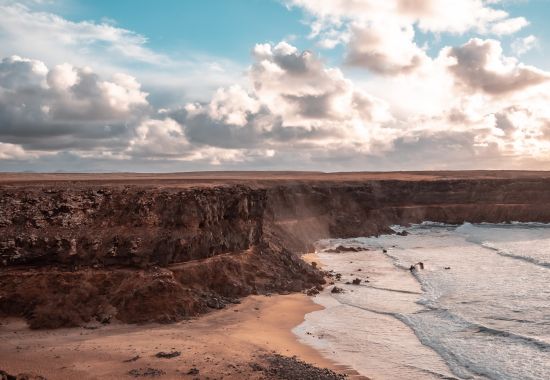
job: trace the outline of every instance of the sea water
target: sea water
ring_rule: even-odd
[[[318,243],[318,256],[323,268],[342,275],[336,286],[343,288],[344,293],[332,294],[330,286],[314,299],[326,309],[306,315],[305,322],[294,330],[302,341],[315,347],[338,362],[348,365],[372,379],[539,379],[550,379],[550,225],[536,224],[466,224],[459,226],[425,223],[407,228],[408,236],[386,235],[380,237],[322,241]],[[326,251],[339,245],[359,247],[359,252],[330,253]],[[420,262],[424,263],[424,270],[418,266],[411,271],[410,266]],[[360,285],[345,284],[357,278],[362,280]],[[402,227],[393,227],[398,232]]]

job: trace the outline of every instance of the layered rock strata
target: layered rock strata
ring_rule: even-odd
[[[510,178],[350,179],[341,180],[333,178],[221,181],[201,185],[175,180],[165,183],[148,184],[140,181],[50,181],[27,183],[2,183],[0,191],[0,316],[24,316],[34,328],[87,325],[115,320],[131,323],[176,321],[218,308],[247,295],[300,291],[323,283],[323,274],[300,259],[299,254],[309,250],[315,241],[322,238],[367,236],[390,232],[390,225],[416,223],[427,220],[446,223],[523,221],[528,222],[550,222],[550,178],[532,175]]]

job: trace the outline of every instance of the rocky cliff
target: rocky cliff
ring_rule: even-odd
[[[543,175],[479,178],[451,178],[447,176],[424,178],[370,178],[366,176],[329,178],[322,176],[310,178],[305,173],[303,178],[285,178],[175,179],[158,181],[119,179],[75,181],[70,179],[24,182],[5,181],[0,188],[0,316],[25,316],[33,328],[84,325],[94,321],[106,323],[112,319],[133,323],[152,321],[168,322],[199,314],[213,308],[219,308],[249,294],[297,291],[323,284],[322,274],[299,258],[299,254],[310,249],[313,242],[321,238],[364,236],[389,232],[389,225],[414,223],[427,220],[451,223],[473,222],[550,221],[550,179]]]

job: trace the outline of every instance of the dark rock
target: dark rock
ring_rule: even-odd
[[[396,235],[401,236],[408,236],[409,234],[406,230],[402,230],[404,231],[398,232],[397,231]]]
[[[140,355],[137,355],[129,359],[122,361],[127,363],[129,362],[133,362],[139,360],[141,358]]]
[[[198,375],[200,371],[195,367],[191,368],[187,373],[187,375]]]
[[[221,310],[221,309],[225,308],[226,305],[224,301],[220,299],[216,298],[211,298],[206,301],[206,304],[209,308]]]
[[[331,293],[336,294],[343,293],[344,291],[343,289],[338,287],[334,286],[331,291]]]
[[[353,285],[360,285],[362,280],[358,278],[355,278],[352,282]]]
[[[264,367],[257,363],[254,362],[249,364],[253,371],[259,372],[260,371],[264,371]]]
[[[288,357],[276,354],[263,357],[268,363],[268,368],[262,368],[262,370],[267,377],[282,380],[302,380],[306,379],[311,380],[342,380],[347,378],[347,376],[343,374],[339,374],[326,368],[319,368],[300,360],[295,357]]]
[[[353,247],[348,247],[340,245],[335,248],[325,250],[324,252],[330,253],[334,253],[353,252],[358,252],[362,250],[361,248]]]
[[[32,373],[21,373],[17,375],[13,375],[6,372],[2,370],[0,370],[0,380],[46,380],[46,378],[42,376]]]
[[[158,358],[170,359],[181,355],[181,352],[177,351],[173,351],[169,352],[158,352],[155,356]]]
[[[319,290],[316,289],[318,288],[312,288],[308,290],[307,290],[306,294],[309,296],[313,296],[319,294]]]
[[[133,369],[128,372],[129,375],[135,377],[156,377],[164,375],[166,373],[162,370],[148,367],[146,368]]]

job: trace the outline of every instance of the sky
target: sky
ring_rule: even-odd
[[[331,171],[498,169],[550,169],[550,60],[546,53],[550,47],[549,0],[117,0],[0,0],[0,171],[163,172],[202,170],[308,170]]]

